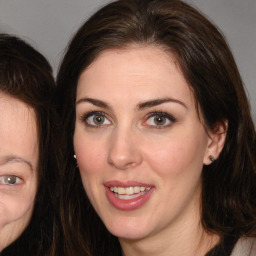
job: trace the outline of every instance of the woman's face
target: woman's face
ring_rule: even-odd
[[[37,188],[37,176],[38,154],[38,141],[35,114],[34,110],[21,101],[10,96],[4,93],[0,92],[0,151],[0,251],[16,239],[23,231],[27,225],[31,217]]]
[[[102,53],[81,75],[78,82],[76,104],[76,117],[74,139],[74,147],[84,187],[89,198],[96,211],[110,232],[121,239],[141,239],[171,232],[194,225],[198,225],[200,221],[200,200],[201,184],[200,180],[203,164],[210,164],[209,157],[213,141],[207,134],[205,129],[199,119],[193,94],[182,74],[175,59],[157,47],[145,47],[141,46],[117,50],[109,50]]]

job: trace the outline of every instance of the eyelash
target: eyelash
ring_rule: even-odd
[[[95,116],[103,117],[105,122],[106,120],[110,123],[108,124],[111,124],[111,122],[105,113],[100,111],[91,111],[93,112],[89,112],[81,116],[80,119],[87,127],[96,128],[101,128],[106,125],[96,125],[98,124],[93,125],[88,123],[88,119],[94,116],[97,117]],[[159,111],[155,112],[152,112],[148,114],[145,121],[143,121],[143,123],[147,122],[150,118],[155,117],[165,118],[172,123],[176,122],[176,118],[175,118],[171,115],[163,111]],[[150,128],[162,129],[170,126],[170,124],[166,125],[149,125]],[[144,126],[146,126],[145,124]]]

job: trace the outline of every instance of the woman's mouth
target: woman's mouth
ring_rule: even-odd
[[[128,187],[110,187],[110,189],[114,194],[117,198],[124,200],[130,200],[141,196],[147,193],[151,188],[152,187],[135,186],[132,186]]]
[[[111,205],[120,210],[133,210],[137,209],[141,207],[149,200],[155,189],[154,186],[150,185],[141,184],[136,182],[129,182],[125,183],[117,182],[109,182],[105,184],[104,183],[105,187],[106,197]]]

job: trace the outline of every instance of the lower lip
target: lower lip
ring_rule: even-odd
[[[139,208],[145,204],[150,198],[154,190],[154,188],[152,188],[146,193],[136,198],[129,200],[124,200],[117,198],[113,192],[111,191],[109,187],[105,187],[106,195],[107,198],[111,205],[120,210],[134,210]]]

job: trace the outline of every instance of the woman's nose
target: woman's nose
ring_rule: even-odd
[[[110,146],[108,156],[108,163],[118,169],[123,170],[136,167],[137,166],[141,164],[142,160],[142,155],[140,149],[139,141],[137,135],[133,134],[133,132],[131,131],[120,131],[116,130],[112,135],[110,141]]]

